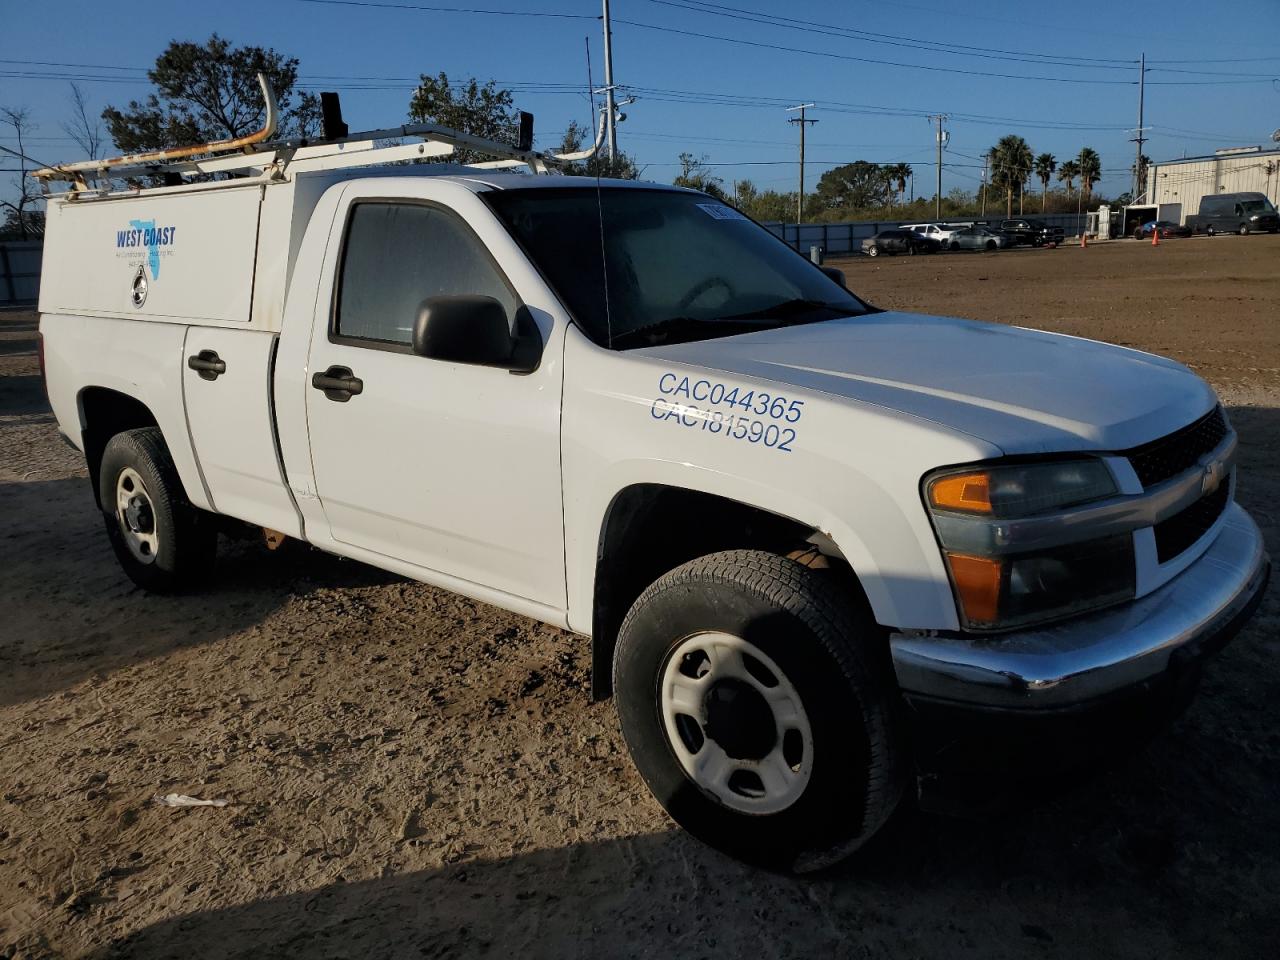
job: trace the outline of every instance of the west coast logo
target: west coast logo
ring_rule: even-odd
[[[118,255],[131,258],[145,251],[147,264],[153,280],[158,279],[162,253],[168,253],[176,242],[176,226],[157,226],[156,220],[135,220],[129,220],[129,228],[116,231]]]

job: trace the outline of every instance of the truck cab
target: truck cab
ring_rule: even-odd
[[[658,802],[693,834],[748,861],[797,872],[821,868],[857,848],[882,826],[911,786],[926,800],[934,763],[953,757],[957,715],[1002,735],[1161,697],[1194,681],[1205,658],[1239,629],[1260,598],[1270,568],[1257,527],[1233,499],[1236,435],[1210,387],[1180,364],[1125,348],[1017,328],[878,309],[721,200],[672,186],[399,162],[478,141],[435,127],[403,130],[422,141],[382,148],[383,131],[301,148],[263,148],[169,165],[178,178],[225,165],[242,175],[135,190],[73,190],[51,196],[40,309],[49,396],[63,434],[84,452],[108,536],[126,573],[150,592],[206,587],[219,530],[258,528],[531,616],[588,638],[595,697],[613,697],[631,756]],[[538,172],[558,160],[506,145],[479,144],[500,162]],[[85,169],[55,168],[45,178],[86,177]]]

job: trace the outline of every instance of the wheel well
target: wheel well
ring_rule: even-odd
[[[89,387],[80,392],[79,401],[82,426],[83,447],[95,498],[99,498],[99,470],[105,446],[113,436],[124,431],[158,425],[157,420],[146,405],[135,398],[109,388]]]
[[[637,484],[618,492],[610,505],[600,533],[593,598],[592,637],[592,700],[604,700],[612,695],[612,660],[619,628],[636,598],[661,575],[699,556],[730,549],[760,549],[785,555],[809,546],[815,559],[819,552],[813,541],[828,544],[822,548],[833,575],[849,577],[858,596],[863,594],[850,567],[834,551],[834,545],[812,527],[773,513],[712,494],[656,484]]]

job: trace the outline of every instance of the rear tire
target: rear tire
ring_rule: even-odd
[[[790,872],[810,872],[839,861],[865,843],[887,820],[902,796],[904,759],[893,716],[896,686],[880,629],[841,587],[824,574],[768,552],[741,550],[708,555],[685,564],[654,582],[634,604],[620,630],[614,664],[614,687],[623,734],[636,767],[655,797],[678,824],[702,841],[744,861]]]
[[[133,582],[147,591],[162,593],[178,592],[192,587],[211,566],[216,550],[216,528],[210,515],[190,505],[160,430],[153,427],[118,433],[106,444],[99,470],[99,494],[108,536],[119,562]]]
[[[993,251],[997,249],[997,245],[996,241],[992,240],[987,240],[985,248],[988,251]]]
[[[874,246],[867,251],[869,257],[878,257],[880,252],[878,247]]]
[[[1205,231],[1207,236],[1211,237],[1215,236],[1216,231],[1212,225],[1209,225]]]

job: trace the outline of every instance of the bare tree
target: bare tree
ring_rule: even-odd
[[[18,175],[13,182],[16,201],[0,200],[0,206],[6,209],[5,226],[13,229],[22,240],[28,240],[35,229],[37,211],[33,208],[41,199],[41,193],[27,177],[28,159],[25,154],[24,139],[35,128],[30,119],[30,111],[24,107],[12,107],[2,106],[0,110],[0,122],[13,128],[18,149],[9,152],[16,154],[19,165]]]
[[[97,118],[91,118],[83,89],[76,83],[72,81],[70,100],[72,111],[71,119],[61,125],[65,133],[76,143],[89,159],[98,159],[102,144],[103,138],[101,125]]]

